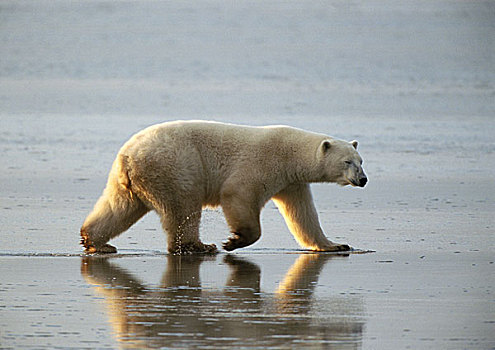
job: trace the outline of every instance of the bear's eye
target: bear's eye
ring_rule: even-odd
[[[346,165],[351,165],[352,163],[352,161],[348,160],[346,161],[345,162]]]

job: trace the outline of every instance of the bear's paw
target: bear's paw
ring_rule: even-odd
[[[219,252],[215,244],[206,244],[199,242],[195,242],[193,243],[183,243],[176,246],[174,249],[169,252],[174,255],[181,255],[202,254],[215,254]]]
[[[326,252],[342,252],[351,251],[352,249],[349,245],[345,244],[334,244],[330,245],[316,249],[317,251]]]

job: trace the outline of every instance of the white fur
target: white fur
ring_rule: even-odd
[[[325,135],[313,133],[285,126],[253,127],[202,121],[177,121],[152,126],[136,134],[121,148],[112,167],[105,190],[81,228],[82,241],[88,251],[114,252],[115,248],[105,243],[126,230],[149,210],[155,210],[161,217],[163,228],[168,234],[168,250],[175,253],[200,252],[212,252],[216,250],[215,245],[204,245],[199,238],[199,225],[202,207],[221,205],[233,235],[223,246],[227,251],[253,244],[260,237],[261,231],[259,218],[261,210],[267,201],[273,199],[283,215],[291,232],[301,246],[314,250],[324,251],[345,250],[348,246],[334,244],[326,238],[320,226],[308,183],[319,182],[333,182],[343,185],[364,186],[366,179],[361,166],[362,160],[356,150],[357,143],[338,140]]]

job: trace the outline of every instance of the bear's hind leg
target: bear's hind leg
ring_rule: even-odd
[[[167,234],[168,249],[169,253],[176,255],[183,255],[196,253],[213,254],[217,252],[216,244],[206,244],[202,243],[199,237],[199,229],[202,211],[201,206],[193,210],[179,210],[167,209],[169,210],[158,209],[157,211],[161,218],[162,225],[164,230]]]
[[[88,216],[84,222],[80,230],[81,238],[81,244],[84,246],[87,253],[114,253],[118,250],[114,247],[106,243],[110,240],[119,235],[126,230],[149,211],[149,210],[137,196],[128,191],[117,189],[107,188],[95,205],[93,210]]]

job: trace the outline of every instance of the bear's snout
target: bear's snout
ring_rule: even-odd
[[[367,177],[362,177],[364,178],[360,178],[359,183],[359,187],[364,187],[366,184],[368,180]]]

